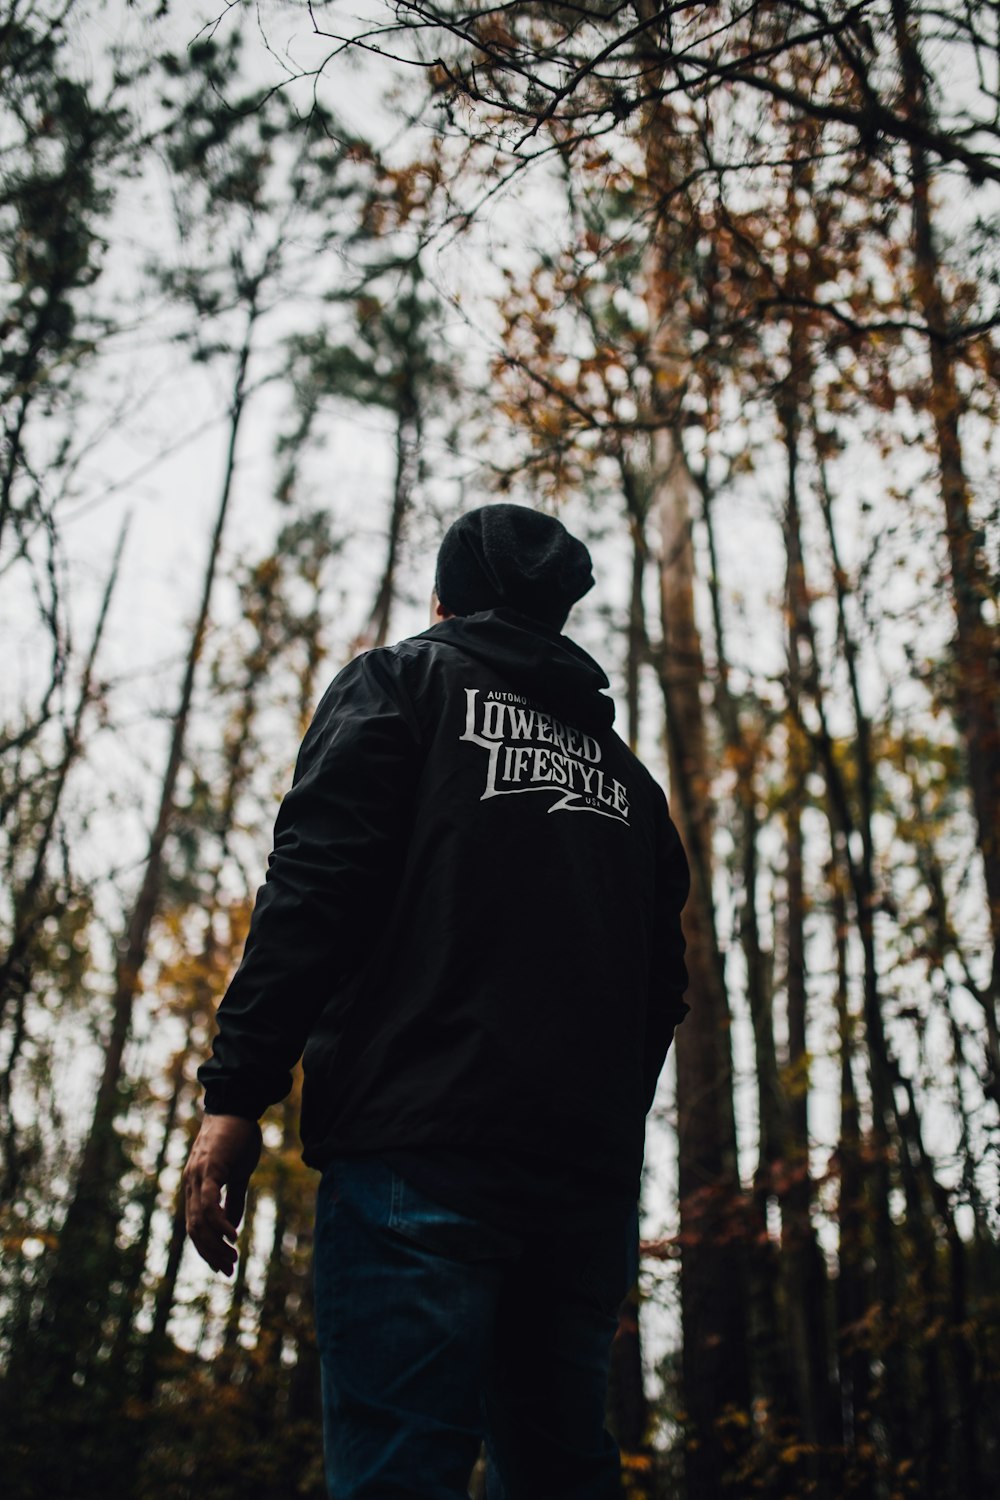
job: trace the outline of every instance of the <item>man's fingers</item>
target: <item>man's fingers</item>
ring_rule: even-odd
[[[231,1242],[235,1232],[219,1206],[214,1207],[196,1215],[189,1225],[189,1235],[197,1252],[213,1270],[220,1271],[227,1275],[231,1274],[237,1258],[235,1247]]]
[[[214,1214],[208,1213],[196,1219],[189,1231],[190,1238],[197,1252],[213,1270],[220,1271],[227,1276],[231,1274],[237,1259],[235,1247],[229,1241],[233,1231],[219,1208]]]
[[[261,1134],[258,1123],[231,1116],[207,1115],[194,1143],[184,1173],[185,1218],[187,1231],[198,1253],[213,1269],[230,1276],[236,1261],[234,1242],[245,1208],[249,1179],[260,1158]]]
[[[221,1203],[223,1184],[203,1172],[194,1169],[185,1176],[186,1225],[189,1236],[197,1252],[212,1269],[230,1276],[236,1261],[236,1251],[231,1241],[235,1239],[239,1217],[233,1222],[231,1215],[235,1202],[231,1208],[232,1189],[227,1190],[225,1210]],[[239,1190],[239,1210],[241,1218],[247,1189],[245,1182]]]
[[[226,1188],[224,1204],[225,1217],[231,1227],[233,1234],[237,1231],[243,1216],[246,1200],[248,1185],[247,1181],[239,1181],[228,1184]]]
[[[189,1237],[197,1253],[212,1270],[228,1277],[232,1276],[237,1260],[236,1251],[220,1239],[209,1240],[193,1235]]]

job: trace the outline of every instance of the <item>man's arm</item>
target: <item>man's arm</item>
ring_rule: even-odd
[[[236,1234],[248,1181],[260,1153],[259,1116],[290,1091],[292,1070],[323,1005],[363,958],[364,916],[391,895],[391,877],[402,851],[420,759],[420,733],[413,711],[383,652],[372,652],[354,661],[339,674],[323,698],[301,748],[292,785],[279,810],[265,884],[258,892],[243,959],[220,1005],[212,1055],[197,1074],[206,1090],[206,1118],[184,1173],[189,1231],[199,1253],[217,1270],[231,1271],[235,1253],[225,1241]],[[219,1205],[225,1187],[225,1212]]]
[[[690,1008],[683,998],[689,982],[684,957],[686,946],[681,924],[681,913],[690,892],[690,873],[687,859],[676,828],[667,810],[664,799],[663,815],[658,826],[650,994],[647,1015],[644,1060],[645,1105],[647,1111],[651,1107],[660,1073],[676,1029]]]

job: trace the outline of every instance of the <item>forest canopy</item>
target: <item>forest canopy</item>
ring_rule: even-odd
[[[423,629],[438,539],[459,512],[498,496],[556,513],[591,546],[598,582],[567,628],[609,670],[620,732],[664,785],[693,869],[687,930],[691,1002],[649,1121],[639,1296],[618,1330],[610,1413],[633,1497],[968,1497],[1000,1483],[998,1180],[1000,1133],[1000,516],[996,429],[1000,360],[1000,4],[988,3],[440,3],[170,5],[167,0],[0,0],[0,616],[5,642],[0,691],[0,1464],[9,1496],[271,1497],[323,1494],[310,1269],[314,1177],[298,1159],[297,1091],[268,1113],[233,1284],[214,1283],[184,1247],[180,1173],[201,1109],[195,1074],[241,948],[298,744],[329,678],[353,655]]]

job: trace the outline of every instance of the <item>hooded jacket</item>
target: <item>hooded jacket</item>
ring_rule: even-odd
[[[335,1154],[445,1149],[526,1152],[555,1165],[586,1156],[594,1175],[626,1195],[638,1189],[646,1114],[675,1026],[687,1010],[680,912],[688,891],[688,866],[660,787],[612,730],[614,711],[602,669],[571,640],[507,609],[445,621],[391,648],[372,649],[349,664],[328,688],[303,743],[291,788],[280,807],[266,881],[258,893],[243,960],[220,1005],[213,1054],[200,1070],[208,1111],[256,1118],[291,1089],[290,1071],[304,1050],[302,1133],[305,1161],[319,1167]]]

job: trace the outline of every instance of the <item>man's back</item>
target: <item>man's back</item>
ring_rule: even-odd
[[[687,865],[661,790],[614,733],[605,673],[558,629],[593,581],[588,550],[552,517],[499,504],[463,515],[441,542],[430,632],[356,658],[330,685],[302,746],[292,787],[280,807],[266,885],[259,890],[243,961],[222,1002],[213,1056],[198,1073],[206,1088],[206,1118],[185,1172],[191,1237],[211,1266],[229,1272],[248,1179],[260,1149],[259,1114],[289,1091],[293,1066],[304,1051],[303,1138],[305,1160],[321,1169],[315,1242],[316,1326],[322,1361],[328,1484],[335,1499],[461,1497],[482,1436],[508,1500],[608,1500],[619,1493],[617,1449],[602,1425],[611,1337],[633,1267],[644,1120],[676,1024],[687,1010],[680,914],[688,889]],[[531,1322],[532,1299],[546,1287],[546,1319]],[[564,1262],[567,1231],[576,1253]]]
[[[305,1024],[303,1136],[306,1162],[321,1167],[333,1154],[449,1147],[531,1152],[555,1168],[581,1154],[587,1162],[588,1192],[601,1183],[617,1197],[637,1194],[648,1080],[656,1080],[686,980],[678,914],[686,891],[686,865],[659,787],[614,733],[605,675],[589,657],[560,634],[502,609],[449,621],[396,647],[367,653],[338,678],[315,716],[278,829],[268,882],[254,918],[309,922],[279,981]],[[225,1002],[230,1014],[265,1006],[277,979],[263,945],[252,942]],[[241,1069],[240,1027],[231,1019],[202,1075],[212,1107],[225,1101],[214,1083]],[[290,1058],[278,1049],[269,1093],[281,1092]],[[324,845],[355,851],[332,868],[323,861]]]
[[[496,612],[445,623],[371,663],[389,691],[408,699],[416,720],[416,774],[397,863],[380,909],[358,914],[367,937],[345,1017],[336,997],[305,1048],[307,1159],[318,1165],[330,1151],[452,1145],[525,1149],[562,1164],[583,1149],[612,1186],[636,1192],[644,1116],[643,1068],[646,1007],[685,987],[682,969],[659,976],[660,993],[652,996],[653,922],[676,924],[677,940],[668,946],[680,964],[679,904],[656,911],[657,836],[670,837],[662,794],[613,731],[604,675],[563,639]],[[674,872],[680,896],[684,865]]]

